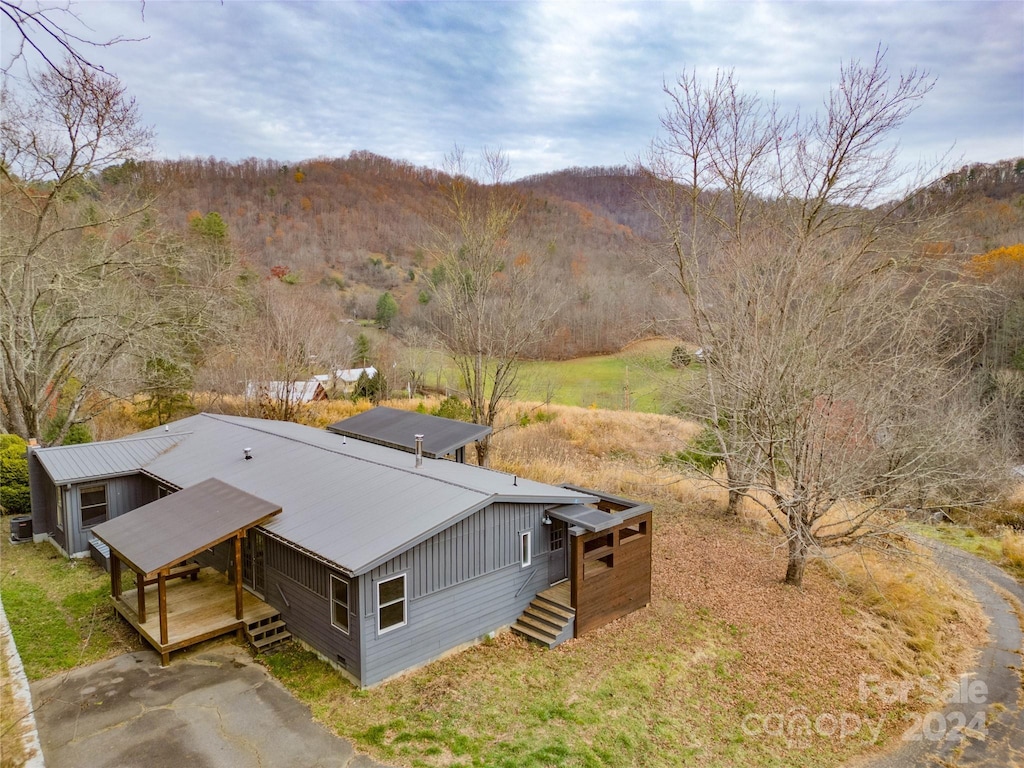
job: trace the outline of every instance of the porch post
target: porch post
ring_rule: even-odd
[[[116,599],[121,597],[121,562],[119,558],[115,553],[111,552],[110,568],[111,586],[111,596]]]
[[[235,565],[234,574],[235,580],[234,584],[235,588],[235,607],[236,619],[240,621],[244,618],[243,603],[242,560],[242,532],[239,532],[234,539],[234,557]]]
[[[136,571],[137,595],[137,609],[139,624],[145,623],[147,619],[146,610],[145,587],[145,575]]]
[[[168,645],[168,630],[167,607],[166,582],[167,571],[161,570],[158,575],[158,595],[161,645]]]

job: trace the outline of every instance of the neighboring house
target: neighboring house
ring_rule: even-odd
[[[264,398],[274,401],[296,404],[316,402],[329,399],[327,393],[322,383],[315,377],[307,381],[284,381],[246,382],[246,396],[249,400]]]
[[[344,435],[287,422],[201,414],[121,440],[29,450],[34,534],[72,556],[93,556],[110,567],[114,606],[168,661],[171,651],[225,632],[245,631],[258,646],[289,632],[364,687],[373,685],[510,626],[550,647],[650,603],[651,507],[576,487],[558,487],[423,454],[431,431],[447,435],[437,450],[451,453],[461,434],[468,441],[480,430],[478,426],[410,413],[408,424],[427,437],[396,447],[353,437],[361,430],[335,425]],[[188,613],[203,589],[221,591],[204,609]],[[122,569],[135,572],[135,589],[123,589]],[[394,413],[383,412],[395,430]]]
[[[365,374],[368,379],[373,379],[377,374],[376,367],[369,367],[337,370],[332,374],[320,374],[313,377],[323,386],[329,389],[347,393],[351,392],[361,375]]]

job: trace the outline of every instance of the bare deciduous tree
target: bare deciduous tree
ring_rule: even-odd
[[[304,406],[301,396],[314,374],[325,374],[330,376],[337,370],[345,367],[352,350],[351,341],[328,310],[293,291],[290,286],[270,282],[259,292],[236,357],[240,362],[240,378],[247,382],[247,396],[254,413],[265,418],[293,421],[300,416]],[[331,387],[330,377],[323,385]]]
[[[52,2],[37,0],[0,0],[0,14],[15,31],[17,42],[13,49],[4,53],[2,71],[6,74],[10,72],[16,62],[27,60],[29,53],[38,58],[53,72],[64,78],[76,77],[84,70],[104,71],[102,67],[95,63],[87,53],[88,49],[102,48],[128,40],[122,37],[105,40],[93,40],[89,29],[74,10],[71,2]],[[67,58],[75,65],[72,69],[61,64]],[[140,8],[144,8],[144,0],[140,0]]]
[[[688,75],[669,88],[670,106],[663,123],[665,136],[654,144],[647,161],[649,206],[660,216],[666,235],[660,263],[683,290],[689,322],[705,352],[705,380],[693,400],[716,437],[732,505],[742,496],[761,506],[785,535],[788,549],[786,581],[799,586],[809,556],[832,547],[869,544],[881,535],[886,512],[974,493],[983,470],[976,458],[982,425],[971,381],[963,365],[964,343],[952,322],[967,286],[950,282],[937,263],[916,259],[921,251],[907,246],[908,221],[898,217],[901,204],[880,202],[900,176],[892,143],[895,132],[932,86],[925,73],[889,76],[881,49],[872,62],[846,64],[821,113],[808,118],[780,115],[774,106],[738,91],[731,72],[705,84]]]
[[[142,126],[134,103],[116,79],[68,60],[62,73],[48,69],[32,81],[32,91],[14,93],[4,81],[0,127],[0,206],[4,227],[0,257],[0,427],[27,438],[42,438],[47,424],[53,439],[60,442],[74,423],[87,420],[116,392],[115,379],[124,369],[136,372],[151,356],[177,360],[184,350],[196,351],[224,299],[216,290],[222,265],[206,261],[159,233],[147,199],[127,182],[113,187],[100,183],[101,171],[133,160],[147,150],[152,132]],[[126,357],[135,357],[135,365],[122,365]]]
[[[461,384],[475,423],[494,427],[502,405],[516,394],[521,364],[525,354],[544,332],[555,311],[554,302],[545,299],[543,288],[536,276],[536,256],[517,250],[514,228],[526,202],[523,195],[508,184],[508,158],[501,152],[484,151],[482,172],[488,183],[479,185],[468,177],[465,159],[458,148],[446,160],[446,171],[451,175],[443,184],[446,201],[445,220],[437,229],[432,251],[436,263],[428,282],[433,296],[430,306],[436,334],[459,371]],[[477,442],[478,464],[488,465],[489,439]]]

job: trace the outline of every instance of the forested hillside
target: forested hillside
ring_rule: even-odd
[[[185,231],[195,219],[217,213],[227,226],[227,239],[241,263],[257,277],[280,280],[312,304],[345,319],[373,319],[382,292],[391,292],[400,307],[394,330],[416,323],[430,298],[422,277],[434,267],[430,251],[438,242],[441,173],[359,151],[343,159],[319,159],[293,166],[253,159],[239,163],[194,159],[146,164],[135,169],[157,197],[156,209],[165,224]],[[630,341],[658,332],[671,298],[669,287],[653,273],[646,256],[647,243],[627,222],[639,223],[648,235],[652,230],[628,184],[629,174],[607,174],[600,181],[614,184],[614,196],[601,193],[609,184],[588,185],[589,176],[579,176],[576,194],[570,184],[557,185],[565,193],[558,197],[537,179],[519,186],[529,198],[515,234],[517,252],[533,261],[560,302],[554,331],[531,354],[540,357],[564,357],[617,350]]]

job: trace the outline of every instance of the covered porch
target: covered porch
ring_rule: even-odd
[[[243,589],[242,541],[249,530],[282,511],[280,507],[212,478],[97,526],[92,533],[110,547],[111,597],[115,608],[160,654],[163,665],[169,664],[170,652],[263,621],[277,611]],[[188,563],[191,557],[224,542],[231,542],[234,552],[227,574]],[[135,589],[125,592],[122,580],[123,565],[135,574]]]

